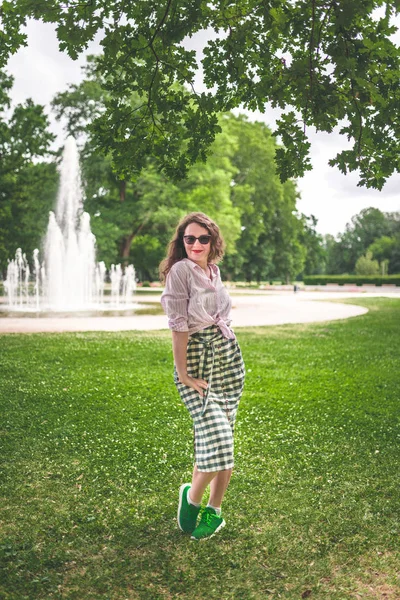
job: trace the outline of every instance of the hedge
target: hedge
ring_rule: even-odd
[[[312,275],[303,277],[303,283],[306,285],[325,285],[330,283],[342,285],[347,284],[351,284],[360,286],[366,284],[379,286],[387,284],[393,284],[400,287],[400,274],[394,274],[396,275],[379,276],[373,275],[369,276],[357,275]]]

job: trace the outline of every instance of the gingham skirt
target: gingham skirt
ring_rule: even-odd
[[[176,368],[174,372],[174,380],[180,395],[193,420],[194,430],[194,440],[195,462],[199,471],[206,472],[211,472],[234,468],[234,452],[233,435],[237,411],[244,384],[244,365],[240,348],[236,340],[225,338],[218,327],[214,325],[193,334],[189,337],[187,352],[187,371],[190,376],[203,379],[209,383],[203,398],[194,389],[179,383]]]

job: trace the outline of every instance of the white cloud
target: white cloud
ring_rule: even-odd
[[[52,24],[30,20],[25,28],[28,38],[28,45],[20,49],[15,55],[11,56],[7,66],[7,71],[15,78],[12,93],[13,105],[22,103],[28,98],[32,98],[34,102],[45,106],[49,115],[50,112],[50,103],[55,94],[66,89],[68,84],[79,83],[82,79],[82,67],[86,62],[85,56],[80,56],[75,62],[66,53],[59,50],[55,29]],[[51,121],[53,132],[58,135],[58,143],[61,144],[64,137],[61,125],[52,117]],[[86,54],[95,54],[100,52],[99,40],[95,39],[90,45]]]

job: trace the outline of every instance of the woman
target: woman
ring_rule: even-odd
[[[224,245],[218,226],[204,214],[195,212],[189,214],[181,220],[170,243],[167,257],[160,265],[161,280],[166,280],[161,300],[162,306],[168,316],[172,339],[175,368],[174,379],[179,393],[193,420],[195,443],[195,464],[191,484],[183,484],[179,489],[178,524],[181,530],[191,534],[191,539],[201,540],[212,536],[226,525],[221,513],[221,504],[230,480],[233,467],[233,435],[235,419],[244,381],[244,367],[240,349],[230,325],[231,300],[222,283],[216,262],[222,258]],[[199,523],[197,521],[204,492],[210,483],[210,501],[203,511]]]

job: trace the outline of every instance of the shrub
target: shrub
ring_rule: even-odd
[[[349,275],[315,275],[305,276],[303,281],[305,285],[325,285],[331,283],[342,285],[347,284],[352,284],[360,286],[364,284],[367,285],[375,285],[379,286],[387,284],[395,284],[396,286],[400,286],[400,274],[389,275],[385,276],[373,275]]]
[[[360,256],[357,261],[355,266],[355,270],[357,275],[378,275],[380,272],[379,268],[379,264],[377,260],[373,260],[372,256],[372,252],[368,251],[365,256]]]

